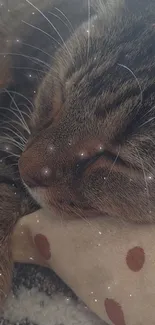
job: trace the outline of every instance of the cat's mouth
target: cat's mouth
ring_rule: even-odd
[[[88,205],[79,203],[72,201],[67,201],[63,200],[59,201],[54,200],[52,196],[50,196],[48,192],[46,186],[45,188],[41,188],[37,187],[32,189],[30,188],[24,183],[24,185],[30,194],[36,202],[36,203],[40,205],[40,207],[55,211],[58,214],[68,217],[75,217],[86,218],[97,217],[103,215],[103,211],[102,213],[98,210]]]

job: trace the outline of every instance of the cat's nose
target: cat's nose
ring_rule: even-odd
[[[31,188],[38,187],[44,187],[53,186],[58,183],[62,183],[62,178],[70,179],[74,176],[75,179],[79,178],[88,166],[91,165],[102,155],[103,147],[99,141],[94,139],[91,141],[83,141],[76,144],[76,142],[73,147],[68,144],[68,147],[64,145],[59,148],[58,146],[53,149],[53,147],[44,142],[44,147],[42,141],[33,143],[33,145],[29,147],[24,151],[19,160],[19,169],[20,175],[23,181],[27,186]],[[103,162],[106,164],[106,161]]]
[[[44,187],[48,186],[49,180],[51,180],[52,176],[52,171],[47,165],[43,163],[42,158],[40,161],[39,156],[40,155],[35,156],[31,151],[27,150],[22,155],[19,160],[19,170],[21,178],[25,184],[26,185],[31,188],[38,187]]]

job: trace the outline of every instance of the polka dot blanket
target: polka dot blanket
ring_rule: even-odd
[[[37,212],[21,219],[15,230],[13,238],[13,248],[14,260],[18,262],[27,262],[45,266],[52,269],[73,291],[77,297],[81,299],[88,308],[102,320],[101,325],[104,321],[109,325],[155,325],[155,245],[154,241],[155,233],[155,227],[152,225],[143,225],[127,224],[123,222],[117,222],[112,219],[99,217],[90,219],[86,221],[81,219],[62,219],[43,210]],[[94,325],[99,324],[97,318]]]

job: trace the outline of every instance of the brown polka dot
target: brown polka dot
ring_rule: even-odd
[[[137,272],[140,271],[143,267],[145,260],[145,255],[144,250],[140,247],[136,247],[132,248],[132,249],[128,251],[126,259],[126,262],[130,270],[135,271],[133,272]]]
[[[37,234],[34,238],[34,240],[35,244],[39,251],[42,256],[47,260],[49,260],[51,257],[50,245],[47,239],[44,235],[40,234]]]
[[[108,316],[111,321],[114,325],[125,325],[124,315],[121,307],[115,300],[111,299],[106,299],[105,302],[105,308]]]

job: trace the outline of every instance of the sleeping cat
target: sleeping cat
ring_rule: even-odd
[[[2,159],[0,165],[0,211],[2,248],[0,254],[2,274],[0,287],[3,293],[2,298],[9,288],[12,263],[11,258],[10,235],[19,215],[21,216],[40,206],[51,208],[76,217],[86,218],[98,215],[138,222],[155,222],[155,170],[154,166],[155,154],[155,112],[154,108],[155,88],[155,0],[106,0],[44,0],[10,0],[1,5],[1,84],[0,100],[1,104],[0,154]]]

